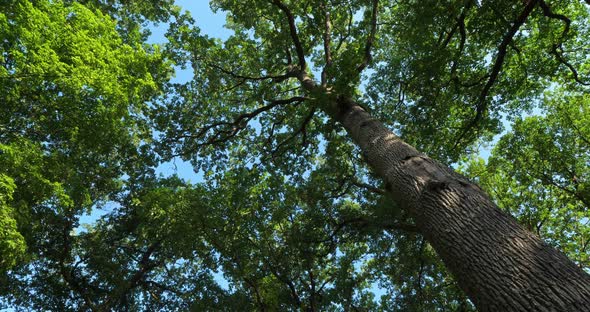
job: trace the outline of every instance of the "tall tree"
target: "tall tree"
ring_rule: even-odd
[[[561,253],[548,245],[497,207],[479,187],[405,142],[373,115],[387,116],[386,120],[400,123],[399,133],[445,162],[451,162],[478,137],[496,132],[501,114],[514,114],[530,107],[538,95],[565,75],[574,78],[567,83],[587,84],[576,68],[587,66],[575,53],[576,39],[587,37],[587,27],[581,26],[589,11],[580,3],[549,3],[542,1],[480,3],[476,2],[350,1],[341,4],[328,1],[220,1],[213,1],[214,7],[228,11],[228,24],[236,33],[221,46],[213,42],[204,42],[197,32],[187,32],[173,40],[193,67],[195,80],[179,88],[172,105],[182,105],[183,116],[173,115],[159,128],[166,132],[165,147],[176,144],[170,155],[180,155],[206,170],[222,171],[226,150],[243,149],[252,159],[246,162],[278,171],[282,175],[293,175],[292,184],[304,183],[306,171],[314,167],[309,158],[323,148],[322,144],[343,133],[335,122],[342,126],[375,175],[382,180],[385,191],[435,250],[474,304],[481,310],[584,310],[590,303],[590,276]],[[360,84],[364,73],[372,64],[377,74],[365,85]],[[362,88],[385,105],[380,106],[370,101],[362,105]],[[531,55],[533,48],[544,53]]]
[[[211,6],[227,13],[227,26],[235,33],[224,41],[204,36],[192,18],[167,1],[18,1],[1,1],[0,28],[2,43],[0,138],[0,224],[0,252],[9,254],[0,261],[0,305],[41,310],[244,310],[326,310],[487,311],[584,311],[590,304],[588,265],[588,102],[589,6],[578,1],[512,1],[268,0],[213,0]],[[204,181],[194,185],[173,177],[157,178],[152,171],[158,162],[178,159],[189,160]],[[147,22],[169,22],[168,43],[162,49],[145,43]],[[490,140],[513,120],[512,130],[501,138],[487,163],[472,157],[480,145]],[[84,230],[77,227],[80,215],[108,204],[112,211]],[[194,78],[185,83],[169,82],[172,65],[193,70]],[[461,162],[460,170],[480,184],[500,208],[476,184],[448,168]],[[541,115],[524,119],[525,113]]]
[[[161,92],[162,83],[168,80],[171,73],[170,66],[156,46],[144,45],[138,30],[126,33],[134,39],[124,43],[112,18],[78,3],[65,3],[61,1],[0,1],[0,8],[0,186],[0,214],[2,226],[0,241],[2,256],[0,263],[0,293],[5,297],[2,302],[26,302],[36,309],[77,309],[70,299],[71,290],[81,290],[76,280],[76,243],[72,233],[76,231],[81,216],[104,206],[108,197],[121,191],[124,174],[132,179],[150,172],[147,168],[154,158],[146,144],[151,138],[151,132],[142,116],[147,108],[147,102]],[[45,307],[35,306],[39,302],[46,302]]]

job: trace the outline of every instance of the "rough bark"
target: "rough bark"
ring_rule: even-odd
[[[514,218],[501,211],[479,187],[448,168],[429,158],[402,140],[357,104],[350,100],[339,98],[338,103],[339,110],[331,112],[332,117],[339,121],[362,150],[369,164],[386,183],[388,191],[395,200],[412,214],[421,232],[441,257],[446,266],[479,311],[590,311],[590,276],[577,266],[562,253],[546,244],[541,239],[518,224]]]

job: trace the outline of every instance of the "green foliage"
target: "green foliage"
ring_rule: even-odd
[[[590,206],[589,178],[590,146],[588,139],[590,130],[586,125],[590,122],[587,112],[590,107],[588,95],[556,91],[556,95],[545,99],[543,105],[548,111],[542,116],[533,116],[517,120],[511,132],[502,137],[494,149],[487,163],[480,159],[468,160],[463,169],[471,176],[493,197],[500,207],[511,213],[532,231],[538,234],[551,244],[559,248],[582,267],[590,266],[588,244],[590,237],[590,223],[588,219],[588,210]]]
[[[424,238],[417,232],[411,217],[392,199],[364,162],[365,157],[331,118],[334,102],[346,97],[363,103],[375,116],[427,154],[449,164],[460,162],[460,170],[479,183],[501,207],[587,270],[588,262],[590,183],[590,99],[588,95],[588,6],[578,1],[555,1],[548,4],[553,16],[537,5],[512,37],[505,39],[523,10],[521,1],[378,1],[373,21],[374,0],[320,1],[211,0],[212,9],[227,13],[227,26],[234,33],[224,41],[202,35],[205,27],[169,0],[105,1],[0,0],[0,254],[0,304],[24,309],[67,311],[93,310],[232,311],[274,310],[301,311],[470,311],[474,309]],[[155,177],[157,165],[180,159],[190,162],[201,178],[195,185],[174,177]],[[146,44],[150,23],[168,23],[165,46]],[[486,162],[473,154],[505,129]],[[171,82],[174,68],[193,70],[188,82]],[[104,215],[93,224],[80,227],[80,217],[102,211]],[[318,83],[312,88],[301,83],[303,73]],[[494,74],[495,63],[501,58],[501,68]]]
[[[25,243],[21,234],[17,231],[16,222],[13,215],[13,208],[8,205],[8,203],[12,198],[12,194],[15,188],[14,181],[6,175],[0,175],[0,241],[0,252],[2,255],[2,260],[0,260],[0,272],[7,270],[14,266],[25,251]]]
[[[12,281],[3,284],[0,294],[11,294],[15,300],[27,302],[26,291],[15,291],[25,284],[15,282],[14,277],[39,273],[32,282],[38,284],[47,282],[48,287],[63,287],[50,272],[42,268],[47,263],[58,264],[72,258],[63,254],[69,250],[68,233],[74,230],[81,215],[87,213],[103,204],[109,196],[121,191],[123,174],[127,174],[130,179],[146,171],[146,165],[152,163],[154,158],[146,147],[151,138],[151,131],[143,117],[148,103],[161,93],[163,83],[169,79],[171,70],[157,47],[138,41],[124,43],[116,29],[116,22],[111,18],[77,3],[66,4],[60,1],[2,1],[0,5],[0,64],[0,174],[3,182],[2,195],[2,237],[3,271],[17,264],[7,277]],[[53,290],[38,297],[51,305],[61,293],[68,293],[65,289]]]

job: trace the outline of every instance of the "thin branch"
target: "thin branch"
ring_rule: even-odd
[[[278,280],[282,282],[288,287],[291,294],[290,294],[292,298],[295,302],[297,306],[301,306],[302,301],[298,293],[297,292],[296,288],[291,279],[279,273],[279,272],[276,267],[272,264],[272,260],[270,256],[269,258],[265,259],[263,259],[264,262],[268,267],[271,272]],[[269,248],[271,252],[270,255],[271,255],[275,254],[272,252],[272,248],[269,243]]]
[[[259,307],[260,311],[266,311],[266,309],[262,299],[262,297],[259,290],[257,285],[250,279],[246,277],[243,278],[244,281],[247,285],[248,286],[253,289],[256,297],[256,303]]]
[[[373,193],[381,195],[385,195],[387,192],[384,190],[373,186],[369,184],[354,180],[350,183],[353,185],[367,190]]]
[[[310,264],[310,266],[307,271],[308,271],[308,275],[310,282],[310,286],[309,303],[310,301],[309,311],[315,312],[316,310],[315,305],[316,287],[315,278],[313,274],[313,269]]]
[[[571,72],[575,81],[585,86],[589,86],[590,84],[589,82],[585,82],[581,80],[577,71],[563,56],[564,52],[563,49],[562,44],[570,29],[571,23],[570,19],[564,15],[555,13],[551,9],[545,1],[541,0],[540,5],[543,11],[544,16],[548,17],[552,19],[558,19],[564,23],[564,28],[562,32],[561,37],[559,42],[552,45],[551,53],[556,57],[559,62],[567,67]]]
[[[574,130],[578,135],[578,138],[583,142],[590,147],[590,139],[589,139],[584,135],[571,117],[568,112],[563,111],[563,113],[569,124],[570,125],[571,125]]]
[[[69,217],[66,223],[62,229],[63,245],[62,252],[60,256],[59,262],[60,274],[68,286],[74,291],[78,293],[82,299],[85,307],[86,307],[91,311],[100,311],[99,309],[92,300],[91,296],[88,292],[88,284],[81,285],[80,281],[75,276],[75,267],[73,267],[68,270],[65,259],[71,257],[71,239],[70,232],[73,227],[73,222]]]
[[[283,3],[279,0],[272,0],[272,3],[278,7],[286,16],[288,20],[290,34],[298,56],[300,70],[305,72],[306,68],[306,64],[304,51],[300,40],[298,34],[297,29],[295,23],[295,18],[293,14],[289,8]]]
[[[372,59],[371,51],[375,38],[377,27],[378,4],[379,0],[373,0],[373,3],[371,17],[371,27],[369,35],[365,44],[364,53],[364,58],[361,64],[357,67],[357,71],[360,73],[371,63]]]
[[[285,51],[287,59],[287,66],[292,65],[293,62],[291,52],[289,47],[285,47]]]
[[[353,15],[354,15],[351,8],[349,7],[348,21],[347,26],[346,34],[342,35],[340,35],[339,41],[335,49],[335,51],[339,51],[343,43],[347,40],[351,33],[352,26],[353,20]]]
[[[475,127],[480,120],[484,117],[484,114],[487,109],[486,99],[492,87],[496,81],[500,73],[507,53],[507,48],[520,28],[524,24],[539,0],[528,0],[524,9],[514,22],[508,32],[504,36],[497,50],[496,57],[491,71],[488,76],[488,80],[481,92],[478,98],[476,106],[476,115],[467,125],[457,139],[454,147],[457,147],[458,145],[471,128]]]
[[[395,222],[395,223],[380,222],[376,220],[372,220],[362,217],[353,218],[341,221],[340,223],[336,224],[336,228],[331,236],[334,236],[341,230],[348,225],[354,224],[361,227],[375,226],[375,227],[384,229],[389,230],[400,230],[413,233],[420,233],[420,231],[416,225],[412,224]]]
[[[452,65],[450,74],[451,76],[451,80],[455,80],[455,83],[459,83],[459,80],[456,74],[457,68],[459,61],[460,57],[463,53],[466,41],[466,37],[467,35],[465,21],[468,12],[473,5],[473,1],[469,1],[464,8],[461,13],[461,14],[457,19],[457,28],[459,29],[460,39],[459,48],[456,54],[455,60],[454,60]]]
[[[115,296],[110,296],[101,307],[100,311],[110,311],[114,305],[118,302],[123,302],[130,291],[137,287],[149,272],[153,269],[161,265],[163,261],[154,262],[150,259],[160,246],[162,241],[158,240],[149,246],[142,256],[139,262],[139,269],[130,277],[125,286],[120,293]]]
[[[443,48],[447,46],[451,40],[455,33],[458,28],[461,33],[461,42],[460,46],[463,46],[464,46],[466,37],[465,25],[465,21],[468,11],[473,7],[474,1],[468,1],[458,17],[456,19],[456,23],[452,30],[449,32],[444,41],[440,46]],[[461,47],[460,50],[461,51],[464,49]]]
[[[495,82],[502,68],[507,52],[507,48],[520,28],[525,22],[528,16],[529,16],[537,2],[537,0],[529,0],[523,11],[519,16],[503,39],[499,46],[495,61],[490,74],[488,80],[481,93],[480,93],[476,119],[480,119],[483,115],[484,110],[486,109],[485,100],[491,88]]]
[[[420,256],[420,263],[419,270],[417,274],[417,282],[416,280],[418,290],[417,291],[417,297],[420,303],[421,301],[422,303],[422,293],[423,289],[422,286],[422,282],[425,265],[424,250],[425,244],[425,240],[426,239],[422,238],[420,244],[419,250]]]
[[[235,73],[220,66],[216,64],[207,62],[204,61],[205,65],[210,66],[232,77],[237,79],[257,81],[268,80],[272,80],[275,82],[281,82],[289,78],[296,77],[298,73],[294,71],[290,71],[285,74],[281,75],[277,75],[255,76],[248,76]]]
[[[325,10],[324,19],[324,25],[323,42],[324,46],[325,64],[322,70],[321,77],[321,84],[325,87],[327,83],[327,72],[332,65],[331,42],[331,23],[330,14],[329,10],[325,6],[324,2],[323,9]]]
[[[552,54],[554,54],[558,60],[558,61],[564,65],[569,69],[573,76],[573,79],[580,84],[586,86],[590,86],[590,82],[585,82],[581,80],[577,71],[571,64],[564,59],[562,55],[563,51],[560,46],[559,48],[554,45],[553,49],[552,50]],[[562,52],[560,53],[559,51],[558,53],[558,49]]]
[[[540,174],[544,177],[540,180],[544,183],[551,185],[573,196],[578,200],[588,207],[590,207],[590,200],[581,194],[577,189],[573,190],[569,188],[554,181],[553,178],[544,173]]]
[[[271,153],[274,157],[276,153],[278,153],[281,148],[300,134],[302,134],[302,145],[305,147],[307,144],[307,135],[306,128],[307,126],[311,121],[316,111],[316,110],[315,106],[308,114],[304,119],[299,128],[294,132],[286,139],[278,144],[276,147]]]
[[[307,99],[304,97],[293,97],[291,98],[271,101],[268,105],[263,106],[253,111],[241,114],[232,121],[222,121],[214,123],[204,127],[196,134],[192,135],[193,134],[180,135],[176,136],[176,139],[185,138],[190,138],[199,139],[205,137],[210,130],[225,126],[230,128],[226,130],[220,130],[213,135],[210,139],[205,142],[196,145],[196,147],[215,144],[227,141],[236,135],[241,130],[245,128],[248,122],[260,114],[281,105],[298,104]]]

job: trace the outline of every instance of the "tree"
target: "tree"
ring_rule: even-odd
[[[68,287],[80,291],[73,275],[76,256],[72,251],[77,246],[70,234],[77,226],[80,216],[103,205],[107,199],[122,190],[121,176],[125,173],[132,177],[141,175],[153,158],[147,147],[151,134],[141,115],[150,100],[161,91],[162,82],[170,78],[170,67],[156,47],[143,45],[138,29],[126,35],[134,41],[123,42],[111,18],[78,3],[64,3],[60,1],[1,1],[0,6],[0,34],[1,42],[0,67],[0,176],[2,192],[0,196],[0,212],[2,227],[0,243],[2,253],[0,293],[9,301],[15,295],[25,302],[46,302],[46,309],[60,310],[70,304],[55,298],[69,296]],[[38,278],[24,278],[31,275]]]
[[[123,308],[199,309],[219,305],[261,310],[285,309],[330,310],[473,310],[537,311],[542,310],[583,311],[590,303],[586,256],[588,159],[587,94],[588,5],[571,1],[531,1],[519,2],[350,0],[346,1],[214,0],[211,6],[228,13],[227,25],[235,33],[223,42],[203,36],[192,18],[167,2],[159,9],[158,2],[64,4],[60,2],[18,3],[2,22],[21,31],[6,31],[17,39],[5,42],[5,90],[19,90],[18,77],[38,59],[15,61],[16,57],[34,57],[47,39],[25,34],[41,27],[23,21],[24,12],[35,9],[60,22],[52,33],[70,35],[67,25],[80,25],[111,34],[103,51],[87,59],[70,55],[89,55],[82,47],[64,51],[59,44],[47,50],[58,56],[55,68],[107,59],[120,60],[102,68],[103,79],[47,89],[54,81],[35,73],[29,84],[38,88],[43,109],[57,103],[71,108],[72,127],[55,126],[24,108],[1,124],[22,123],[14,133],[31,145],[33,167],[17,167],[6,174],[12,194],[37,194],[38,199],[13,211],[38,211],[37,220],[63,220],[29,229],[16,218],[22,236],[35,234],[54,248],[36,248],[34,239],[26,240],[31,259],[21,261],[5,277],[8,281],[5,298],[13,304],[45,309],[104,310]],[[196,186],[174,178],[158,178],[153,175],[154,152],[164,160],[189,159],[205,181]],[[514,119],[535,108],[544,114],[515,122],[512,132],[501,138],[488,163],[467,156],[502,130],[501,118]],[[117,207],[86,232],[69,235],[81,212],[105,196]],[[171,18],[164,50],[142,44],[141,25],[147,20],[164,22]],[[166,82],[171,64],[193,69],[194,79],[186,83]],[[499,209],[478,186],[446,166],[462,161],[461,170],[490,192],[503,209]],[[103,129],[90,132],[103,115],[102,106],[82,106],[105,101],[114,109]],[[230,286],[227,290],[216,284],[212,271],[221,269]],[[152,145],[148,128],[137,138],[137,127],[147,122],[159,137]],[[35,103],[35,96],[18,102],[19,95],[5,101],[14,107]],[[378,300],[371,290],[377,282],[389,292]],[[75,175],[54,175],[82,169],[90,175],[78,182]],[[23,173],[34,176],[37,186],[12,178]],[[113,144],[106,137],[114,131],[121,140]],[[86,17],[87,24],[70,22],[71,17]],[[94,116],[79,128],[75,127],[83,116]],[[103,168],[107,173],[92,177],[93,168]],[[66,161],[52,161],[52,156],[64,153]],[[17,138],[7,137],[1,143],[14,145]],[[77,133],[90,133],[90,144]],[[14,196],[3,200],[16,208]],[[87,200],[77,204],[77,191]],[[19,51],[10,42],[23,42]],[[129,113],[124,107],[142,107]],[[523,226],[507,213],[517,215]],[[134,12],[128,20],[122,12]],[[97,16],[101,23],[88,23]],[[113,148],[126,151],[113,155]]]

